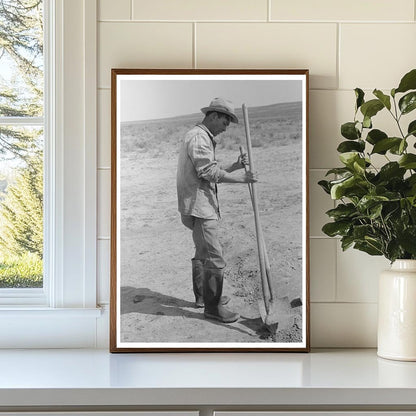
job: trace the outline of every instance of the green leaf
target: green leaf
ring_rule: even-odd
[[[405,180],[406,184],[408,187],[408,191],[406,192],[406,196],[416,196],[416,174],[413,174]],[[416,224],[416,219],[415,222]]]
[[[374,145],[381,140],[382,140],[388,137],[388,136],[386,133],[382,131],[377,129],[374,129],[370,131],[367,136],[366,141],[373,145]]]
[[[382,244],[380,240],[374,237],[369,236],[365,236],[365,241],[366,241],[368,245],[372,246],[373,249],[379,252],[379,254],[382,254]],[[376,253],[375,255],[377,255]]]
[[[338,183],[334,184],[331,188],[331,198],[335,200],[339,199],[345,195],[346,190],[353,187],[357,184],[358,180],[356,177],[352,176],[350,178],[344,179]]]
[[[370,209],[370,219],[374,220],[380,217],[381,217],[383,206],[384,205],[380,203],[378,204],[377,204],[371,208]]]
[[[386,107],[389,111],[391,108],[391,103],[390,98],[389,96],[384,94],[381,90],[374,89],[373,94],[381,101],[385,108]]]
[[[361,107],[361,111],[365,118],[370,118],[376,115],[379,111],[383,109],[384,107],[383,103],[381,102],[377,99],[373,99],[364,103]]]
[[[353,167],[354,171],[361,174],[364,174],[366,166],[366,160],[362,158],[360,158],[355,161],[354,160]]]
[[[357,209],[358,209],[363,212],[373,207],[383,201],[387,201],[389,200],[386,196],[376,195],[364,195],[361,199],[357,205]]]
[[[358,111],[358,110],[364,102],[364,96],[365,94],[363,90],[359,88],[355,88],[356,102],[356,111]]]
[[[349,229],[350,229],[350,222],[346,221],[341,221],[337,222],[334,222],[325,224],[322,228],[322,231],[327,235],[331,237],[336,237],[334,236],[338,235],[342,236],[347,234]]]
[[[363,124],[363,128],[372,128],[372,122],[371,117],[370,117],[366,115],[365,117],[364,115],[362,126]]]
[[[375,248],[373,244],[370,244],[370,242],[356,242],[354,246],[354,248],[367,253],[368,254],[374,256],[382,255],[381,247],[379,248],[376,246]]]
[[[391,138],[389,137],[379,141],[375,144],[371,153],[374,154],[384,154],[389,150],[395,146],[399,147],[401,143],[402,139],[394,137]]]
[[[356,152],[346,152],[339,155],[339,158],[342,163],[349,167],[352,167],[355,161],[357,161],[360,157],[358,153]]]
[[[386,257],[391,261],[394,261],[399,258],[402,258],[403,253],[397,240],[398,239],[393,239],[388,243],[387,248],[387,253]]]
[[[412,69],[411,71],[404,75],[400,82],[399,86],[396,90],[395,88],[395,93],[400,92],[404,93],[405,92],[412,89],[416,89],[416,69]]]
[[[335,208],[327,211],[326,214],[330,217],[336,220],[347,218],[353,216],[357,212],[355,207],[353,204],[349,203],[350,204],[340,204]]]
[[[331,186],[342,183],[347,179],[351,178],[355,175],[351,174],[349,174],[339,178],[338,178],[329,182]]]
[[[389,149],[390,153],[397,155],[402,155],[406,149],[407,149],[408,145],[407,141],[404,139],[400,139],[400,143],[398,144],[393,146]]]
[[[355,122],[348,122],[341,125],[341,135],[347,139],[350,140],[355,140],[360,138],[361,134],[358,128],[357,127],[357,123]]]
[[[398,241],[399,245],[406,251],[412,254],[416,254],[416,226],[412,226],[407,228],[399,235]]]
[[[346,167],[342,167],[344,168],[335,168],[331,169],[326,172],[326,176],[331,175],[329,174],[344,175],[347,173],[350,173],[351,171],[352,170]]]
[[[389,162],[382,167],[379,172],[378,175],[381,181],[389,181],[391,178],[396,177],[402,179],[406,171],[406,169],[400,167],[399,163],[397,162]]]
[[[341,246],[343,251],[347,250],[349,248],[353,245],[354,241],[354,237],[347,235],[348,236],[343,236],[341,239]]]
[[[416,155],[414,154],[409,153],[404,155],[398,160],[399,166],[406,169],[416,169]]]
[[[330,194],[330,186],[329,182],[325,180],[322,180],[318,182],[318,185],[320,185],[326,193]]]
[[[412,135],[416,137],[416,120],[415,120],[411,122],[408,127],[408,135]]]
[[[416,174],[414,174],[410,176],[406,179],[406,181],[409,185],[409,186],[413,187],[411,186],[416,186]]]
[[[357,141],[347,141],[341,142],[337,148],[337,151],[341,153],[349,152],[353,151],[362,152],[365,150],[365,143],[362,139]]]
[[[416,92],[411,92],[403,96],[399,101],[399,107],[401,111],[402,114],[406,114],[412,111],[416,108]]]
[[[372,234],[373,230],[371,226],[369,225],[359,225],[354,227],[352,234],[355,240],[360,240],[364,241],[366,236],[367,236],[370,234]]]

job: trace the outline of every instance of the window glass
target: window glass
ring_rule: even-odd
[[[43,189],[44,105],[43,2],[38,0],[0,0],[0,288],[38,288],[43,286]]]

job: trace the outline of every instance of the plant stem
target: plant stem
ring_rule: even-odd
[[[389,110],[389,112],[392,116],[396,122],[397,125],[399,129],[401,135],[405,140],[405,136],[401,128],[400,123],[399,121],[402,115],[401,113],[400,116],[398,116],[397,105],[395,98],[393,98],[394,107],[395,111],[395,115],[393,114],[391,110]]]

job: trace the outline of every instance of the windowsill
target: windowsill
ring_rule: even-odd
[[[108,311],[104,304],[101,308],[57,308],[21,306],[17,307],[7,306],[0,307],[0,348],[10,349],[17,348],[95,348],[99,345],[107,345],[107,330]]]
[[[298,406],[341,408],[350,406],[381,409],[394,406],[395,410],[407,406],[416,407],[416,363],[410,363],[386,360],[378,357],[374,349],[346,350],[314,350],[310,353],[197,353],[111,354],[104,350],[63,350],[0,350],[0,407],[17,409],[23,407],[34,409],[42,407],[54,408],[98,406],[102,407],[146,406],[236,406],[270,406],[287,409]]]
[[[54,316],[79,317],[92,317],[99,318],[102,312],[102,308],[99,307],[95,308],[54,308],[39,306],[28,305],[14,306],[7,305],[5,306],[0,306],[0,317],[9,316],[27,316],[31,318],[42,317]]]

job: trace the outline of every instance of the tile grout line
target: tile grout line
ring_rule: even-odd
[[[338,302],[326,301],[313,301],[309,302],[312,304],[329,305],[333,305],[337,306],[342,305],[376,305],[379,303],[376,301],[342,301]]]
[[[268,23],[271,22],[271,0],[268,0],[267,3],[267,21]]]
[[[372,25],[383,25],[388,24],[395,25],[393,24],[404,25],[402,24],[414,25],[414,20],[377,20],[379,21],[371,20],[303,20],[272,20],[268,21],[268,17],[265,19],[255,19],[251,20],[245,19],[226,19],[222,20],[216,19],[217,20],[189,19],[180,20],[178,19],[98,19],[96,23],[133,23],[165,23],[169,24],[182,23],[213,23],[211,24],[220,23],[228,24],[235,23],[246,23],[250,24],[265,23],[290,24],[305,24],[309,25],[322,24],[334,25],[339,24]],[[134,13],[133,9],[130,13]]]
[[[135,0],[130,0],[130,20],[133,21],[133,1]]]

